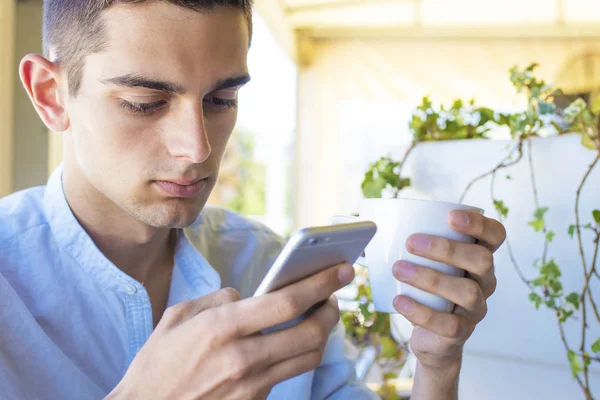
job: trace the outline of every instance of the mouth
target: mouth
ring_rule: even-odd
[[[158,180],[153,182],[159,189],[171,197],[188,198],[193,198],[200,194],[206,187],[208,183],[209,178],[201,178],[203,179],[191,180]]]

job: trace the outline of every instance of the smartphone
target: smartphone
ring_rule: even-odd
[[[375,223],[368,221],[307,228],[297,231],[286,244],[267,274],[255,292],[254,296],[260,296],[308,277],[329,267],[342,263],[353,264],[363,252],[367,245],[373,237],[377,229]]]
[[[329,267],[342,263],[353,264],[363,252],[367,245],[373,237],[377,229],[375,223],[368,221],[308,228],[297,231],[286,244],[267,274],[255,292],[254,296],[259,296],[276,290],[308,277]],[[302,316],[282,324],[263,330],[262,334],[266,334],[294,326],[304,320],[312,312],[324,303],[315,305]]]

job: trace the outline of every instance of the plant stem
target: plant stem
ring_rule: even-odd
[[[463,203],[465,197],[468,192],[475,183],[495,173],[499,170],[513,165],[517,163],[521,160],[523,155],[522,146],[522,140],[524,139],[519,139],[519,142],[499,164],[491,170],[475,178],[468,184],[460,198],[459,203]],[[506,163],[510,158],[515,151],[518,151],[519,155],[516,160]]]
[[[595,241],[595,245],[594,254],[592,262],[590,271],[586,277],[584,289],[580,298],[580,302],[586,301],[585,300],[586,291],[587,293],[593,310],[595,315],[598,322],[600,322],[600,315],[598,311],[598,308],[595,302],[589,289],[589,283],[593,274],[597,274],[596,269],[596,263],[598,255],[599,248],[600,242],[600,235],[598,233]]]
[[[587,265],[583,248],[580,225],[579,214],[579,204],[582,190],[590,174],[600,159],[600,150],[586,172],[578,188],[576,193],[575,208],[576,226],[578,245],[583,267],[586,288],[585,286],[584,291],[589,290],[589,285]],[[587,321],[585,296],[582,296],[582,300],[581,304],[582,310],[582,325],[581,344],[580,348],[581,352],[585,352],[585,346],[587,325]],[[589,369],[584,361],[583,369],[586,387],[585,393],[587,397],[589,393]],[[590,267],[590,271],[593,271],[594,264]]]
[[[587,277],[587,267],[582,243],[581,234],[580,222],[579,215],[579,202],[582,190],[587,179],[594,168],[600,159],[600,150],[596,156],[596,157],[586,172],[578,188],[576,193],[575,210],[576,224],[576,228],[579,250],[585,274],[584,273],[584,277]]]
[[[593,361],[600,362],[600,357],[588,356],[589,359]]]
[[[569,352],[570,348],[566,339],[563,326],[560,322],[558,322],[560,335],[561,337],[561,341],[562,341],[566,351]],[[586,388],[578,375],[576,375],[575,378],[580,387],[584,393],[586,397],[586,399],[593,399],[589,391],[590,390]]]
[[[408,148],[400,162],[399,170],[397,175],[401,178],[402,177],[401,173],[407,159],[413,150],[420,142],[416,140],[413,140],[410,147]]]
[[[508,236],[505,240],[504,245],[505,245],[511,261],[519,277],[528,288],[534,293],[535,289],[531,284],[525,277],[520,268],[517,262],[510,243]],[[494,191],[495,187],[495,180],[497,175],[497,171],[493,171],[492,175],[490,187],[490,194],[492,201],[496,200]],[[502,221],[503,219],[502,215],[497,211],[498,218]]]
[[[536,210],[540,208],[539,198],[538,193],[534,170],[532,154],[532,142],[531,137],[528,137],[528,161],[530,169],[530,175],[532,186],[534,201]],[[547,229],[545,225],[543,229],[544,236],[544,240],[542,260],[542,264],[546,264],[548,249],[548,242],[546,238]]]

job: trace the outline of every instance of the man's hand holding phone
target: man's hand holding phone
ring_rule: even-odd
[[[350,283],[354,276],[354,268],[348,264],[339,264],[271,293],[242,300],[234,289],[224,289],[209,295],[173,306],[167,310],[154,332],[135,358],[122,380],[106,399],[170,399],[174,398],[231,399],[265,399],[275,384],[316,368],[320,363],[329,335],[339,320],[339,309],[333,293]],[[290,328],[263,335],[261,331],[302,316],[314,305],[324,301],[323,305],[302,322]]]

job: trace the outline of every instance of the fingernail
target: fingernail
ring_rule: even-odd
[[[411,249],[422,252],[428,250],[431,245],[431,241],[426,235],[418,234],[417,234],[410,236],[408,244]]]
[[[466,227],[469,223],[469,217],[467,213],[455,210],[451,212],[451,220],[454,225],[458,227]]]
[[[354,275],[354,270],[352,266],[346,264],[346,265],[341,266],[338,271],[338,278],[341,284],[346,285],[353,281]]]
[[[411,313],[414,308],[414,302],[410,299],[404,296],[397,296],[394,300],[394,306],[396,310],[402,313]]]
[[[393,267],[393,272],[396,277],[404,278],[408,278],[413,277],[416,273],[416,266],[410,262],[404,261],[397,261]]]

